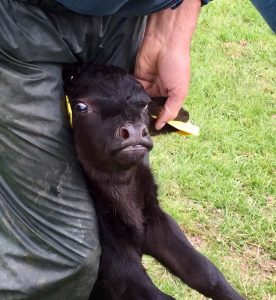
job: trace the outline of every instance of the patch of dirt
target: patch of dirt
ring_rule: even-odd
[[[275,216],[276,201],[275,197],[271,196],[268,196],[266,200],[266,205],[260,208],[260,213],[263,217],[267,219],[267,221],[274,225],[273,226],[275,227]]]
[[[267,205],[272,206],[276,204],[275,197],[271,196],[268,196],[267,199]]]
[[[245,55],[246,55],[248,43],[246,40],[242,40],[238,42],[226,42],[222,44],[222,47],[225,51],[227,55],[234,59],[237,58],[239,58]]]
[[[203,248],[204,243],[205,245],[203,238],[200,236],[189,236],[189,240],[194,247],[197,248]]]
[[[255,273],[254,277],[260,281],[261,280],[268,279],[266,278],[272,279],[272,277],[276,275],[276,260],[270,259],[269,259],[268,255],[263,251],[259,245],[249,244],[245,247],[244,251],[243,260],[246,264],[250,264],[250,269]]]
[[[262,250],[259,245],[252,244],[248,244],[246,248],[246,252],[245,250],[246,255],[251,256],[249,257],[254,257],[256,259],[261,255],[263,255],[264,254]]]
[[[265,260],[259,263],[259,265],[260,269],[265,272],[268,273],[270,273],[276,275],[276,260]]]

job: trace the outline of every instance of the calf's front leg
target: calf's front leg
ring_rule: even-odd
[[[153,283],[143,268],[141,262],[141,258],[136,250],[128,245],[125,245],[122,241],[114,243],[111,247],[102,244],[102,252],[99,275],[91,294],[89,300],[175,300],[175,299],[161,292]]]
[[[145,239],[144,244],[144,251],[148,254],[156,259],[169,269],[170,272],[178,277],[189,286],[207,297],[217,300],[240,300],[245,299],[237,293],[226,280],[220,271],[204,256],[195,249],[186,238],[179,227],[170,216],[169,216],[162,211],[159,206],[155,206],[147,215],[147,222]]]

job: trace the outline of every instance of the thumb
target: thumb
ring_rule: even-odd
[[[164,106],[159,115],[155,124],[155,128],[158,130],[159,130],[164,127],[166,123],[174,119],[177,115],[184,101],[185,97],[173,96],[172,96],[168,98]]]

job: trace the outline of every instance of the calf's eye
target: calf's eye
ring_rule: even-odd
[[[75,106],[75,110],[78,112],[87,112],[88,108],[88,106],[86,104],[82,103],[77,103]]]

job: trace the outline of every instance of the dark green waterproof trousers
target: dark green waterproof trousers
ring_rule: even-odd
[[[97,222],[92,200],[86,187],[81,168],[77,162],[72,142],[72,138],[63,99],[63,84],[61,74],[61,63],[72,63],[91,62],[97,64],[113,64],[132,71],[137,50],[141,41],[145,21],[144,17],[126,18],[113,16],[107,17],[92,17],[79,15],[62,9],[45,8],[32,5],[26,1],[0,0],[0,7],[0,300],[26,299],[31,300],[87,300],[97,275],[99,261],[100,249],[97,232]]]

